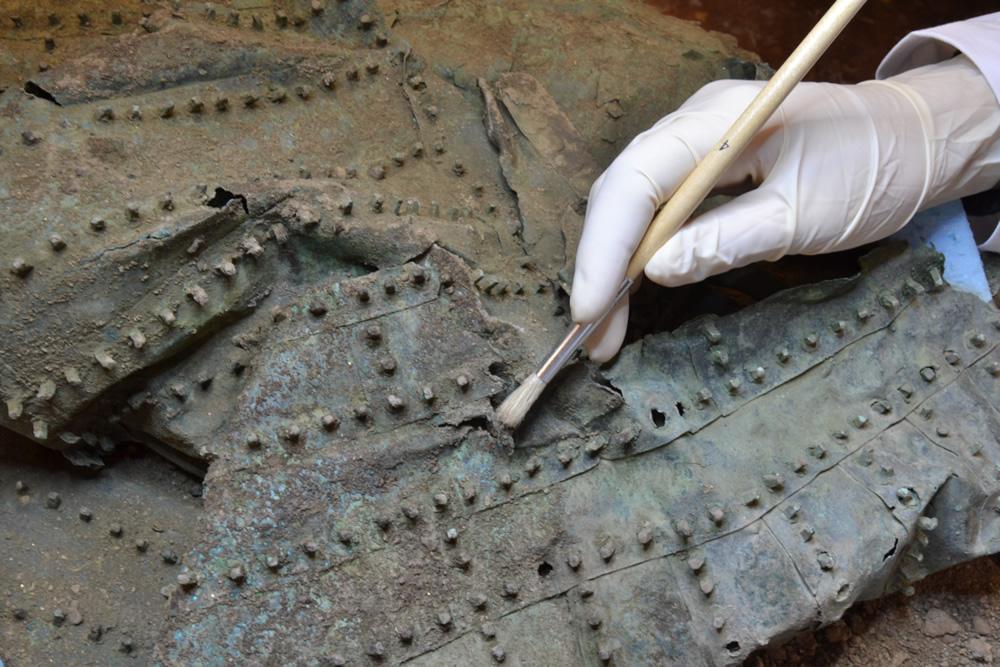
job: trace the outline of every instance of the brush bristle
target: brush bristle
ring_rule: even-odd
[[[497,410],[497,414],[501,422],[509,428],[513,429],[519,425],[542,392],[547,384],[536,375],[532,374],[512,393],[506,398]]]

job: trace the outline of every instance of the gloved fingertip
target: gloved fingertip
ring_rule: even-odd
[[[585,348],[590,359],[600,363],[610,360],[617,354],[620,349],[626,333],[628,314],[628,297],[624,297],[615,307],[605,320],[598,326],[585,343]]]

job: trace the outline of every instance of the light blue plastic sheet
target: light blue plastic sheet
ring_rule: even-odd
[[[970,292],[987,302],[993,301],[978,249],[961,202],[956,200],[919,213],[902,229],[892,237],[908,241],[912,247],[928,245],[945,256],[944,278],[952,287]]]

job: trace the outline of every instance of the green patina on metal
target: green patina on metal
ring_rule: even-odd
[[[702,318],[627,346],[612,365],[577,362],[561,375],[515,434],[493,424],[493,406],[566,329],[565,292],[589,182],[626,141],[713,76],[755,73],[732,44],[625,3],[484,5],[474,24],[468,8],[408,3],[382,6],[355,1],[277,4],[234,10],[200,2],[144,16],[128,2],[115,10],[138,26],[82,58],[67,57],[40,75],[16,70],[5,57],[0,74],[21,79],[0,96],[0,201],[5,230],[0,424],[96,469],[119,442],[142,441],[205,473],[204,511],[179,569],[165,585],[169,599],[151,655],[165,664],[523,663],[539,664],[736,663],[763,645],[837,619],[852,602],[908,587],[927,573],[997,549],[998,311],[942,284],[940,256],[889,246],[871,254],[859,276],[787,290],[729,316]],[[468,43],[484,21],[494,32],[471,52]],[[45,642],[54,629],[38,623],[31,641]],[[43,30],[41,14],[17,30]],[[616,37],[591,50],[596,33]],[[71,39],[95,39],[75,27]]]

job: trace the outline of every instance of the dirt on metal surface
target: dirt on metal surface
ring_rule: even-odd
[[[577,362],[552,386],[524,425],[511,435],[496,426],[492,409],[567,327],[566,294],[589,183],[630,138],[711,78],[764,72],[728,40],[630,3],[490,4],[472,16],[465,4],[350,2],[111,4],[67,10],[41,4],[5,23],[0,112],[0,201],[4,222],[0,425],[64,455],[83,473],[43,473],[24,441],[10,435],[2,478],[6,612],[0,623],[4,661],[111,664],[136,658],[168,664],[287,663],[733,664],[762,647],[837,620],[854,602],[910,588],[928,573],[996,550],[998,313],[942,282],[939,256],[889,246],[868,257],[862,274],[787,290],[727,317],[710,316],[631,343],[611,366]],[[204,495],[176,471],[135,456],[132,443],[144,443],[204,480]]]

